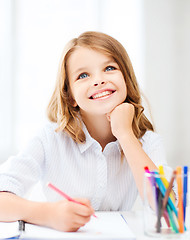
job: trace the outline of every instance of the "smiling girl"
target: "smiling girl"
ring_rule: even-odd
[[[44,127],[41,131],[28,145],[25,149],[16,156],[9,158],[2,167],[0,177],[0,221],[7,221],[22,220],[32,223],[46,226],[63,231],[75,231],[86,224],[95,210],[115,211],[131,209],[139,193],[143,198],[143,183],[144,167],[148,166],[151,171],[161,164],[165,166],[165,172],[169,169],[166,164],[163,147],[160,137],[155,133],[152,125],[143,112],[140,93],[132,65],[126,51],[118,41],[108,35],[98,32],[86,32],[71,40],[66,47],[61,60],[56,86],[48,107],[48,116],[51,122]],[[48,202],[36,202],[25,199],[25,193],[40,179]],[[80,201],[83,205],[68,201],[63,199],[46,186],[46,182],[51,182],[69,195]]]

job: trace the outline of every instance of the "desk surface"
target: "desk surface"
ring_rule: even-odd
[[[157,237],[147,236],[144,234],[143,221],[143,211],[131,211],[129,212],[122,212],[122,214],[125,218],[131,230],[132,230],[136,237],[136,240],[152,240],[165,239],[169,239],[164,236],[161,238],[162,237]],[[170,237],[170,239],[175,240],[187,240],[187,236],[180,236],[177,234],[176,233],[176,237]],[[189,237],[188,239],[190,239]]]
[[[141,210],[139,211],[134,211],[124,212],[120,212],[125,219],[129,227],[135,236],[136,238],[136,240],[154,240],[163,239],[167,239],[166,235],[161,237],[157,236],[158,237],[147,236],[144,234],[143,217],[143,211]],[[187,235],[176,234],[175,237],[170,235],[170,239],[175,240],[176,240],[180,238],[180,240],[186,239],[190,239],[190,233],[187,237]],[[189,230],[190,223],[190,207],[187,212],[188,219],[189,221],[187,221],[186,225],[188,228]],[[117,223],[114,223],[114,226],[116,226],[118,222],[116,219]],[[97,239],[101,240],[101,236]],[[18,229],[18,225],[17,223],[17,227]],[[24,239],[24,235],[23,238],[21,239]],[[38,235],[37,235],[38,237],[40,236]],[[63,237],[59,238],[60,239]],[[107,228],[109,229],[111,228]],[[111,230],[107,230],[109,231]],[[43,239],[45,239],[44,237]]]

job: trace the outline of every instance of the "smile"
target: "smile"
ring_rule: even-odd
[[[94,94],[89,98],[91,99],[96,99],[103,98],[109,96],[115,92],[115,90],[108,90]]]

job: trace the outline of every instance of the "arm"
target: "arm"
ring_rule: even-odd
[[[79,201],[85,204],[85,206],[71,202],[65,200],[57,202],[36,202],[27,200],[16,195],[11,193],[5,192],[0,192],[0,221],[8,221],[6,222],[13,221],[22,220],[30,223],[44,226],[56,229],[62,231],[77,231],[80,227],[85,225],[89,221],[91,216],[94,212],[88,200],[86,199],[80,199]]]
[[[132,128],[132,123],[134,115],[134,106],[131,104],[127,103],[123,103],[118,106],[108,115],[108,119],[109,119],[111,123],[111,127],[113,135],[117,138],[119,142],[130,167],[134,177],[140,196],[143,198],[143,186],[144,180],[143,182],[144,174],[144,166],[148,166],[150,170],[154,170],[158,168],[156,166],[144,151],[139,141],[134,134]]]
[[[36,202],[27,200],[18,196],[25,196],[30,187],[40,180],[41,176],[45,174],[46,164],[44,150],[50,146],[45,144],[48,136],[49,140],[54,132],[47,135],[44,129],[41,133],[30,141],[26,148],[15,157],[11,157],[5,162],[0,170],[0,221],[10,221],[23,220],[30,223],[46,226],[63,231],[75,231],[89,221],[90,217],[94,212],[88,200],[84,199],[80,199],[79,201],[87,206],[85,206],[64,200],[56,202]],[[10,191],[8,192],[1,192],[3,191]],[[16,194],[9,193],[11,192]]]

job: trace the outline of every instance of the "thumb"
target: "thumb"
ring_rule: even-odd
[[[90,207],[91,205],[90,201],[88,199],[84,198],[76,198],[73,200],[75,200],[83,205],[85,205]]]

